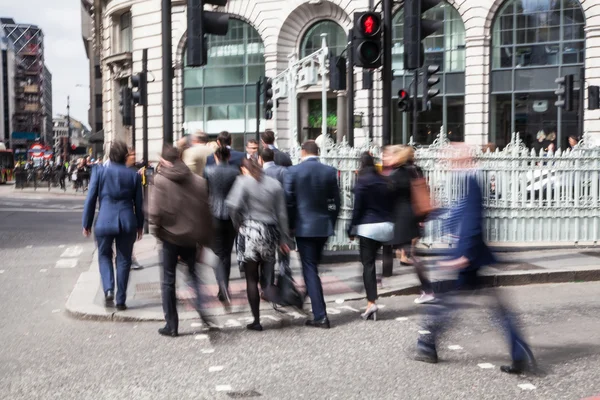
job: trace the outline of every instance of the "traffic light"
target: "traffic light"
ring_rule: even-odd
[[[401,112],[410,112],[412,109],[412,104],[410,96],[408,92],[404,89],[400,89],[398,92],[398,110]]]
[[[413,70],[423,67],[425,55],[422,41],[428,36],[440,29],[443,25],[443,21],[430,20],[422,18],[422,14],[442,2],[442,0],[404,0],[404,68],[407,70]]]
[[[595,110],[600,109],[600,87],[598,86],[589,86],[588,89],[588,109],[591,110]]]
[[[120,112],[122,116],[122,124],[125,126],[132,126],[132,95],[131,90],[128,86],[124,85],[121,88],[120,99],[119,104],[120,108]]]
[[[346,58],[343,57],[331,56],[329,60],[329,90],[346,90]]]
[[[198,67],[206,65],[208,56],[208,48],[205,35],[209,34],[222,36],[227,34],[229,17],[228,13],[218,12],[204,11],[204,5],[209,4],[219,6],[225,6],[228,0],[187,0],[187,66],[194,67]]]
[[[557,78],[555,81],[559,86],[555,93],[558,98],[554,105],[557,107],[562,108],[566,111],[572,111],[573,109],[574,87],[573,89],[574,76],[571,74],[563,77]]]
[[[146,74],[142,73],[138,73],[138,74],[131,76],[131,81],[133,89],[135,89],[132,94],[133,103],[137,105],[147,105],[147,78]]]
[[[274,104],[273,101],[273,96],[272,79],[265,77],[263,81],[263,103],[264,113],[265,119],[269,120],[272,119],[273,113],[272,109]]]
[[[381,14],[374,12],[358,12],[354,14],[353,40],[352,44],[355,57],[355,65],[360,67],[373,69],[382,66],[382,31]]]
[[[423,92],[422,111],[427,111],[429,105],[429,101],[440,93],[440,89],[433,89],[432,87],[439,83],[440,79],[436,74],[440,69],[440,67],[436,65],[428,65],[423,70],[423,75],[422,86]]]

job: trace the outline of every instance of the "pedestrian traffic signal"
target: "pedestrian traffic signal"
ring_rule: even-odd
[[[132,94],[133,103],[137,105],[147,105],[147,77],[145,73],[138,73],[138,74],[131,76],[131,80],[132,86],[134,90]]]
[[[423,90],[422,111],[427,111],[428,109],[430,100],[436,96],[440,93],[440,89],[432,89],[432,87],[439,83],[440,79],[436,74],[440,69],[440,67],[436,65],[431,65],[424,67],[423,72],[422,88]]]
[[[409,112],[412,110],[411,103],[411,99],[409,94],[407,90],[401,89],[398,92],[398,110],[401,112]]]
[[[329,59],[329,90],[346,90],[346,58],[344,57],[331,56]]]
[[[404,68],[408,70],[414,70],[422,67],[425,59],[424,48],[422,41],[428,36],[440,29],[443,25],[443,21],[430,20],[422,18],[422,14],[442,2],[442,0],[404,0]]]
[[[119,104],[119,109],[122,116],[122,124],[125,126],[132,126],[132,96],[131,89],[125,85],[121,87],[120,99]]]
[[[206,65],[208,56],[208,48],[205,35],[209,34],[222,36],[227,34],[229,17],[228,13],[218,12],[204,11],[204,5],[209,4],[219,6],[225,6],[228,0],[187,0],[187,66],[194,67],[198,67]]]
[[[354,14],[354,22],[352,46],[355,57],[355,65],[364,68],[377,68],[381,66],[382,62],[382,45],[381,41],[382,37],[382,31],[381,14],[374,12],[358,12]]]
[[[570,74],[556,79],[555,81],[559,86],[555,93],[558,99],[555,103],[556,107],[562,108],[566,111],[573,111],[573,95],[574,87],[573,89],[574,76]]]
[[[272,109],[274,104],[273,101],[273,96],[272,79],[265,77],[263,81],[263,103],[264,113],[265,119],[269,120],[272,119],[273,113]]]
[[[598,86],[589,86],[588,89],[588,109],[591,110],[595,110],[600,109],[600,87]]]

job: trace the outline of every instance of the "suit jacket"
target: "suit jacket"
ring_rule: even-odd
[[[283,152],[276,148],[272,147],[274,154],[274,161],[276,165],[286,167],[290,167],[293,165],[290,157],[287,153]]]
[[[290,230],[295,230],[295,237],[327,237],[334,235],[335,225],[340,209],[340,196],[337,178],[337,169],[321,163],[317,157],[311,157],[296,165],[289,168],[284,181],[290,226]]]
[[[287,168],[279,165],[273,164],[266,167],[265,166],[264,171],[265,175],[269,176],[279,181],[283,188],[284,183],[284,179],[287,172]]]
[[[458,235],[459,237],[454,256],[454,258],[466,257],[469,261],[469,265],[465,270],[476,270],[484,266],[495,263],[495,259],[492,253],[486,244],[483,237],[483,210],[481,189],[475,176],[471,175],[467,177],[467,194],[463,199],[457,213],[454,217],[459,221]]]
[[[242,161],[246,156],[244,152],[242,152],[231,149],[230,151],[230,155],[229,164],[237,167],[241,167]],[[214,154],[211,154],[207,159],[206,165],[215,165]]]
[[[99,204],[99,211],[95,226],[95,235],[102,236],[135,233],[138,229],[142,229],[144,224],[143,203],[141,176],[135,171],[120,164],[112,164],[106,167],[96,169],[92,175],[83,213],[83,228],[91,229],[94,219],[97,201]]]
[[[392,222],[393,205],[388,180],[382,176],[373,168],[369,171],[365,171],[364,175],[360,175],[353,190],[354,194],[354,203],[352,219],[348,230],[350,234],[356,226],[363,224],[368,224],[386,222]]]
[[[212,156],[213,152],[214,152],[212,147],[208,145],[201,145],[196,145],[189,148],[184,151],[182,157],[183,161],[189,168],[192,172],[199,176],[203,176],[205,166],[206,166],[208,157]]]

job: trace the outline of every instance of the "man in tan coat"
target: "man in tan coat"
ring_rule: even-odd
[[[208,137],[203,131],[198,131],[191,136],[191,141],[190,146],[183,151],[183,161],[190,169],[193,172],[199,176],[203,176],[205,166],[206,166],[207,159],[214,151],[212,147],[208,145]]]
[[[156,226],[156,237],[162,241],[162,303],[166,321],[166,327],[159,329],[159,334],[167,336],[178,336],[178,316],[175,284],[178,256],[187,264],[191,280],[196,297],[196,308],[200,315],[201,298],[199,290],[199,279],[195,268],[197,248],[208,245],[212,236],[212,217],[209,206],[207,185],[204,179],[194,174],[180,159],[179,151],[171,146],[166,145],[163,150],[160,169],[154,180],[154,187],[150,198],[149,215],[150,222]]]

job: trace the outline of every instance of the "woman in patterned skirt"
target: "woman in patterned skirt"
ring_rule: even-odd
[[[283,188],[277,180],[263,174],[263,170],[254,159],[244,159],[242,163],[242,175],[237,178],[227,198],[226,203],[234,225],[238,229],[237,252],[238,261],[245,264],[248,300],[255,320],[246,327],[251,330],[262,331],[259,316],[260,297],[258,285],[262,274],[267,287],[263,287],[263,292],[268,296],[269,286],[273,285],[275,261],[277,246],[284,252],[289,252],[289,240],[287,212]]]

